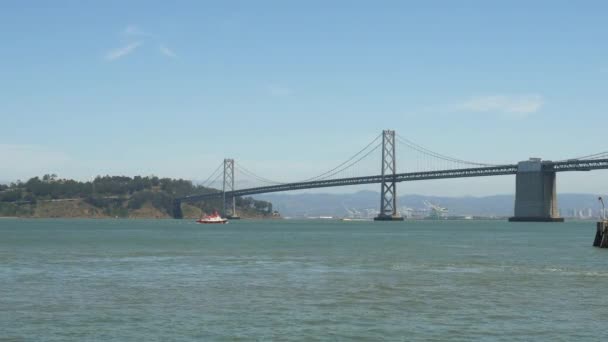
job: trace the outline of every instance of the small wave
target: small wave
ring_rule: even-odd
[[[85,261],[92,262],[153,262],[175,260],[183,258],[185,256],[152,256],[136,256],[116,257],[94,258],[89,258]]]
[[[515,274],[538,275],[549,275],[572,276],[577,276],[600,277],[608,277],[608,272],[602,272],[587,270],[580,270],[564,268],[554,267],[535,268],[533,267],[511,266],[503,266],[504,269]]]
[[[486,269],[478,267],[445,267],[445,268],[430,270],[431,272],[442,273],[473,273],[478,274],[488,270],[486,267]]]

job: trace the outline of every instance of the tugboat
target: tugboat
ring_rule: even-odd
[[[201,216],[201,218],[195,222],[205,224],[225,224],[229,222],[226,218],[222,218],[216,210],[212,215]]]

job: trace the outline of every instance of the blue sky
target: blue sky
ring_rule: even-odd
[[[204,180],[224,157],[231,157],[264,176],[283,180],[298,179],[320,173],[351,155],[386,128],[435,151],[464,159],[493,163],[514,162],[534,156],[555,160],[607,150],[608,100],[608,4],[603,1],[219,1],[1,1],[0,10],[0,180],[24,179],[49,172],[84,180],[98,174],[146,174]],[[410,183],[404,192],[450,195],[475,195],[514,192],[513,177]],[[559,190],[563,192],[608,192],[605,170],[591,173],[559,175]]]

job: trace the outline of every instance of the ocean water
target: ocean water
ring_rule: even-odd
[[[0,224],[0,341],[251,341],[321,340],[468,341],[602,341],[608,318],[608,251],[591,247],[596,228],[594,222],[573,222],[556,224],[486,221],[362,222],[273,220],[269,221],[234,221],[227,225],[198,225],[188,220],[23,220],[1,219]]]

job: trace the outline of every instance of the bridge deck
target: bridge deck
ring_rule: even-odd
[[[244,196],[265,193],[341,186],[382,183],[382,175],[369,176],[345,178],[304,182],[298,182],[251,188],[226,192],[226,197],[239,196]],[[404,173],[396,174],[394,178],[396,182],[414,181],[423,180],[489,176],[512,175],[517,173],[517,164],[508,164],[488,167],[470,168],[422,172]],[[608,159],[598,159],[594,160],[573,160],[553,162],[543,162],[543,170],[548,171],[560,172],[569,171],[587,171],[599,169],[608,169]],[[184,202],[193,202],[210,199],[221,198],[224,194],[220,190],[219,192],[188,196],[177,200]]]
[[[382,183],[382,175],[369,176],[345,178],[304,182],[298,182],[251,188],[237,190],[233,192],[226,192],[226,197],[252,195],[256,194],[296,190],[330,187],[367,184]],[[490,176],[505,175],[515,174],[517,171],[517,165],[501,165],[489,167],[474,168],[408,173],[401,173],[394,176],[396,182],[437,179]],[[179,199],[184,202],[194,202],[202,200],[218,198],[222,197],[223,192],[219,192],[189,196]]]

